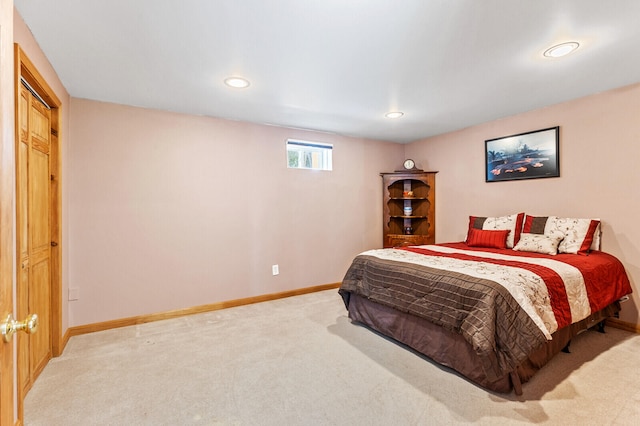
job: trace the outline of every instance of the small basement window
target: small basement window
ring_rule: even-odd
[[[287,162],[288,168],[293,168],[317,170],[332,170],[332,151],[333,145],[321,143],[304,141],[289,139],[287,142]]]

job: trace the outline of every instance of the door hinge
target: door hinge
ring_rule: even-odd
[[[51,247],[55,247],[58,246],[58,243],[54,241],[51,241]]]
[[[50,176],[50,180],[53,181],[55,180],[55,177],[52,173]]]
[[[51,129],[51,133],[53,136],[57,136],[58,135],[58,131],[55,129],[51,128],[50,131]]]

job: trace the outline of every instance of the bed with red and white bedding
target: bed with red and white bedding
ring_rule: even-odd
[[[495,244],[473,244],[471,227],[466,242],[370,250],[356,256],[347,272],[339,291],[352,319],[413,348],[441,364],[452,368],[479,385],[494,391],[523,393],[521,385],[569,343],[573,336],[615,314],[620,310],[619,300],[632,292],[630,284],[622,263],[612,255],[596,250],[580,253],[545,254],[538,244],[536,249],[521,248],[519,233],[510,243],[498,244],[499,248],[482,246]],[[490,241],[495,235],[490,232],[485,235]]]

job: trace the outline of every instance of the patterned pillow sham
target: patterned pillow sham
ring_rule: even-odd
[[[512,214],[512,215],[497,217],[487,217],[469,216],[469,226],[468,231],[472,229],[489,230],[509,230],[510,232],[507,237],[506,244],[506,248],[513,248],[520,238],[520,235],[522,231],[523,221],[525,214],[523,213]],[[467,240],[469,239],[469,231],[467,236]]]
[[[564,236],[558,247],[558,252],[562,253],[581,254],[586,254],[591,250],[600,250],[600,219],[572,218],[563,218],[555,216],[541,217],[526,216],[523,227],[523,232],[528,233],[549,235],[560,234]]]
[[[561,235],[548,235],[523,232],[519,241],[513,249],[514,251],[532,252],[552,255],[556,255],[558,252],[558,246],[565,236]]]
[[[466,243],[471,247],[479,247],[505,249],[506,247],[506,241],[511,230],[491,230],[469,229],[468,235]]]

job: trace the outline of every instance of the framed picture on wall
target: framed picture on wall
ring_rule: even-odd
[[[485,182],[491,182],[556,177],[560,177],[559,164],[559,126],[550,128],[487,140],[485,142]]]

